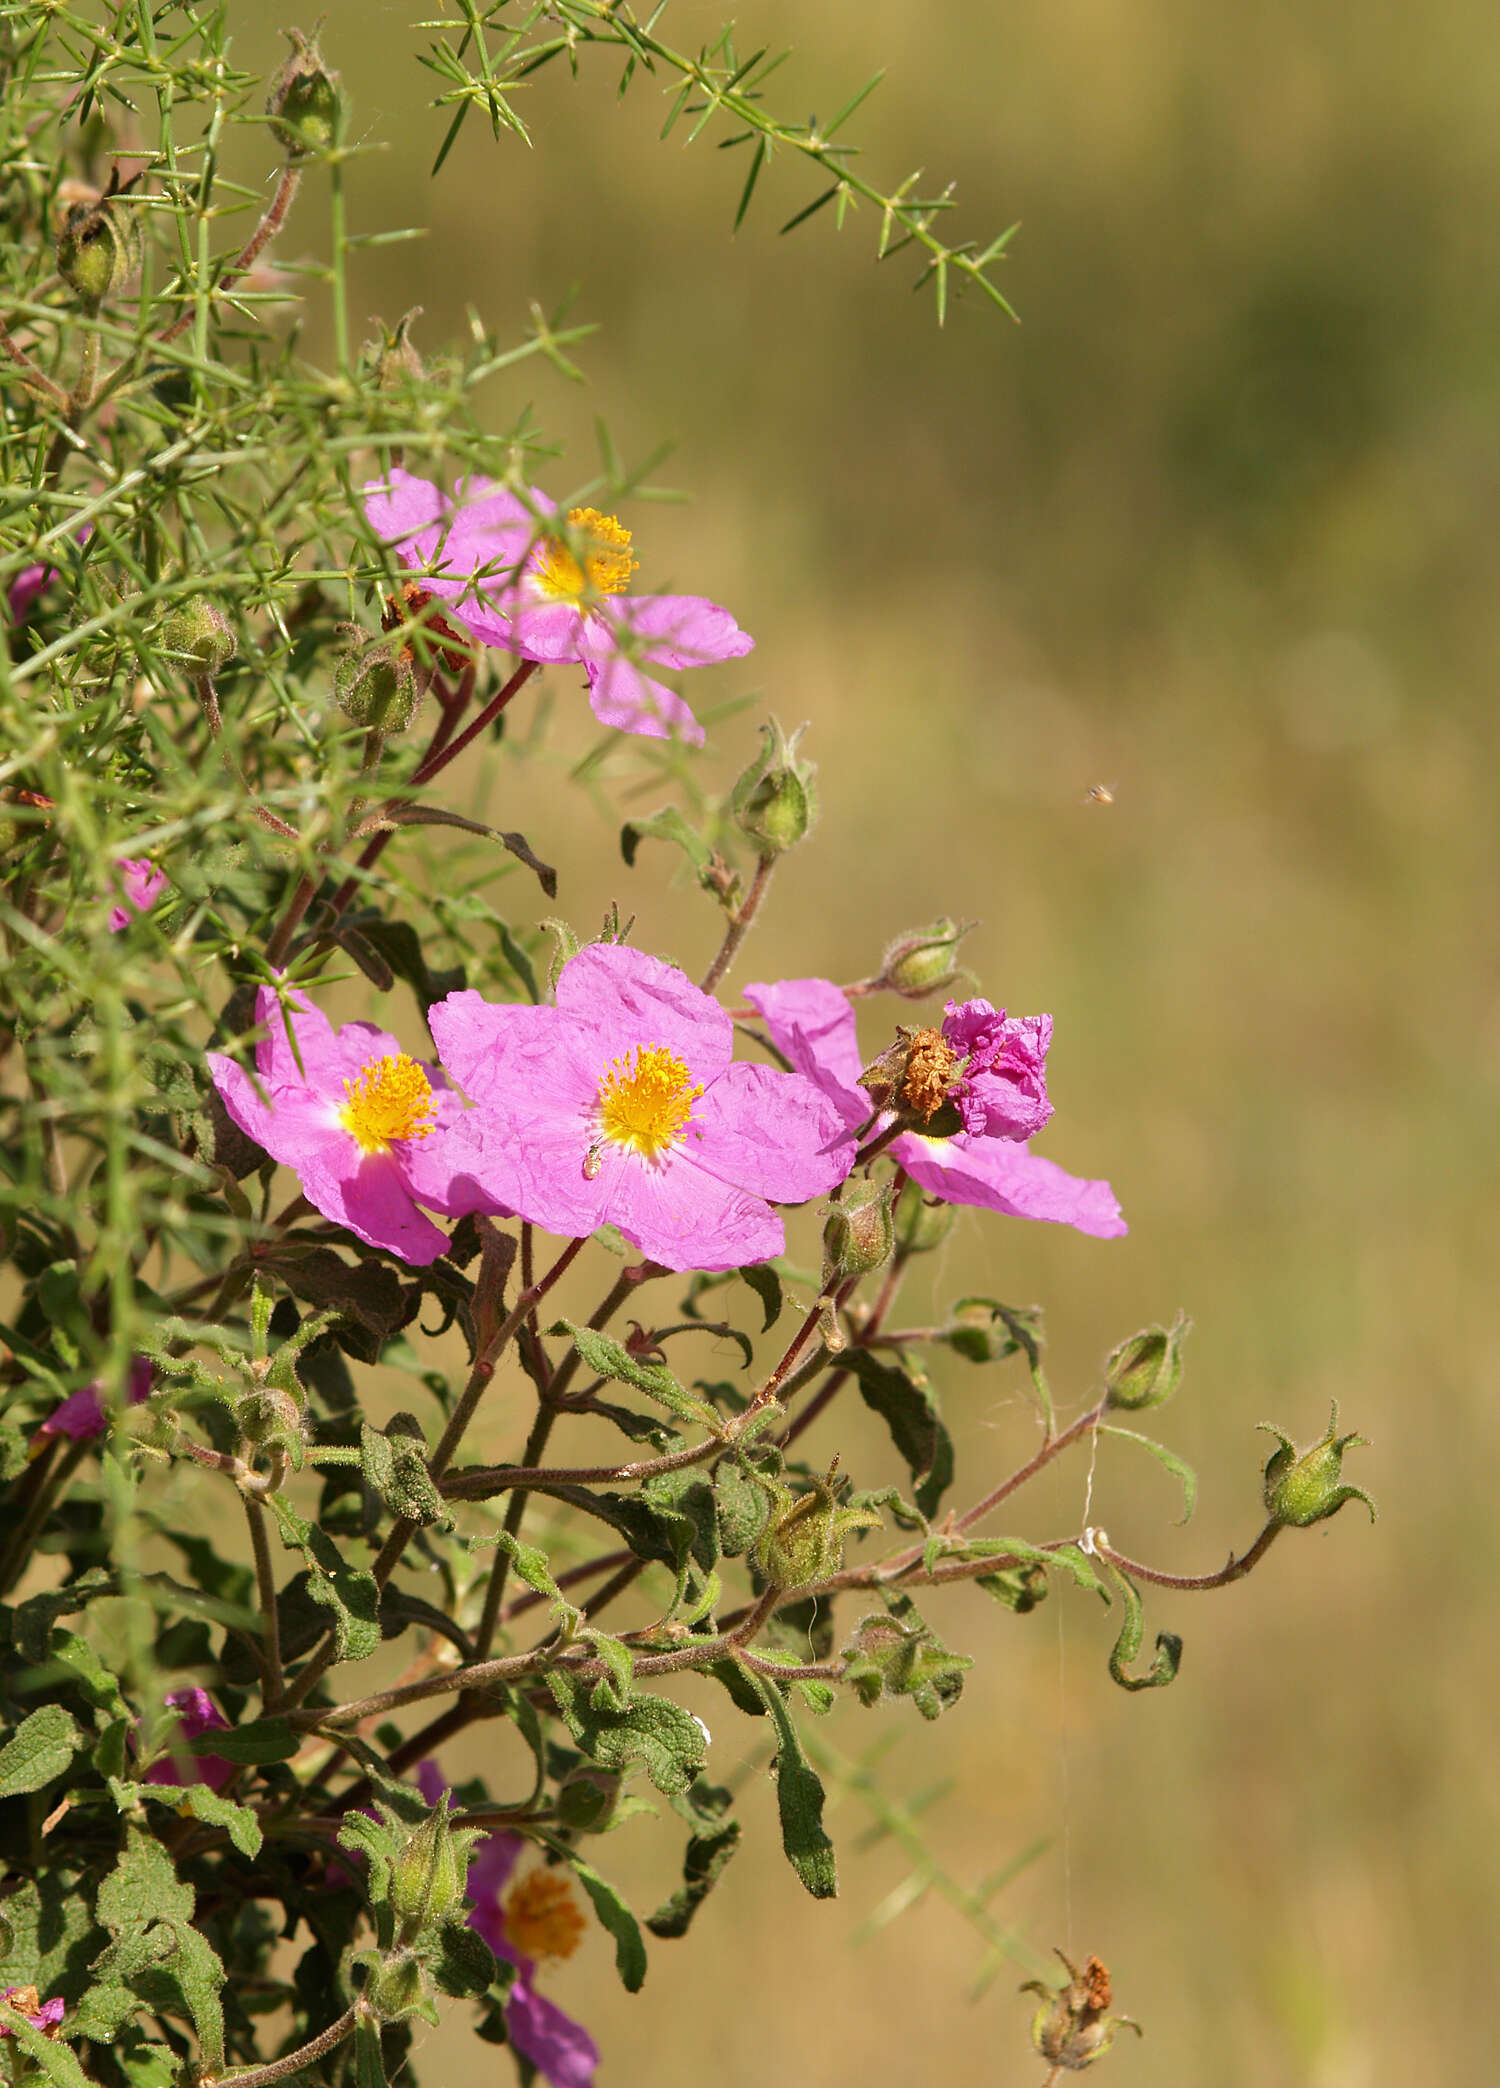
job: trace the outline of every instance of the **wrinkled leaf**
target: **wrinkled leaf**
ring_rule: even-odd
[[[0,1751],[0,1797],[8,1797],[40,1790],[66,1772],[83,1737],[73,1717],[60,1706],[50,1703],[29,1714]]]
[[[839,1361],[855,1374],[864,1402],[885,1421],[897,1449],[911,1471],[917,1508],[930,1519],[936,1514],[941,1498],[954,1476],[954,1455],[951,1440],[941,1419],[931,1390],[918,1382],[907,1370],[883,1361],[858,1346],[851,1346]]]
[[[778,1747],[775,1770],[783,1846],[788,1859],[809,1894],[818,1899],[836,1897],[838,1888],[834,1848],[822,1825],[824,1794],[822,1783],[805,1754],[780,1688],[772,1678],[756,1674],[752,1678],[778,1730]]]

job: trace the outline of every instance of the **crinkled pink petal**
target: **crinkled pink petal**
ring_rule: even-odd
[[[849,1173],[855,1150],[843,1112],[809,1078],[758,1064],[741,1062],[731,1064],[694,1104],[682,1150],[703,1170],[728,1183],[775,1202],[799,1203],[826,1193]]]
[[[617,648],[672,670],[684,670],[743,656],[754,649],[754,640],[738,626],[731,612],[705,598],[673,595],[642,596],[623,595],[609,599],[600,615],[615,628]]]
[[[890,1148],[895,1159],[923,1190],[954,1204],[976,1206],[1019,1217],[1061,1223],[1101,1239],[1121,1236],[1128,1230],[1109,1182],[1073,1177],[1055,1163],[1001,1138],[972,1138],[964,1133],[948,1139],[930,1139],[906,1133]]]
[[[564,1066],[573,1064],[573,1030],[554,1007],[489,1003],[473,988],[454,992],[428,1010],[428,1019],[445,1069],[475,1103],[497,1094],[512,1095],[518,1082],[533,1082],[537,1076],[545,1077],[550,1066],[559,1077]],[[569,1089],[569,1098],[581,1106],[598,1084],[589,1052],[578,1061]]]
[[[124,892],[124,904],[115,906],[109,915],[108,926],[111,933],[118,933],[128,926],[138,913],[149,911],[171,880],[147,859],[132,859],[122,858],[115,861],[114,868],[118,881]]]
[[[683,1059],[695,1084],[708,1085],[732,1062],[733,1024],[719,1003],[689,980],[678,967],[628,945],[598,943],[585,946],[561,969],[555,999],[559,1013],[592,1031],[605,1057],[598,1072],[623,1051],[639,1045],[662,1045]]]
[[[354,1152],[359,1148],[338,1122],[339,1102],[304,1085],[261,1083],[266,1095],[264,1100],[247,1070],[222,1053],[205,1054],[214,1081],[231,1119],[277,1161],[297,1169],[319,1156],[331,1139],[340,1139]]]
[[[209,1754],[177,1756],[169,1751],[152,1764],[141,1781],[148,1784],[179,1786],[201,1782],[216,1791],[221,1790],[237,1772],[235,1764],[220,1756]],[[230,1724],[206,1691],[197,1687],[186,1687],[166,1693],[166,1705],[177,1713],[175,1737],[182,1742],[191,1742],[206,1732],[228,1730]],[[168,1735],[164,1744],[171,1748],[174,1736]]]
[[[346,1069],[335,1032],[327,1016],[295,988],[287,996],[286,1012],[274,989],[262,985],[256,995],[256,1023],[263,1033],[256,1045],[256,1069],[265,1087],[313,1085],[325,1089],[342,1104],[344,1097],[341,1079]],[[295,1036],[295,1051],[288,1024]]]
[[[451,1219],[475,1212],[505,1218],[516,1215],[510,1207],[497,1200],[483,1183],[483,1141],[469,1114],[461,1110],[457,1120],[438,1127],[427,1139],[409,1141],[399,1154],[404,1182],[416,1202]]]
[[[649,1258],[674,1271],[718,1271],[768,1259],[782,1253],[786,1236],[780,1219],[765,1201],[704,1171],[678,1146],[653,1163],[618,1148],[606,1151],[600,1180],[610,1188],[606,1217]]]
[[[770,984],[758,983],[745,987],[745,998],[763,1015],[773,1043],[796,1070],[814,1080],[838,1107],[849,1124],[867,1121],[872,1111],[868,1096],[857,1084],[864,1065],[858,1042],[854,1009],[839,987],[819,977]]]
[[[529,1978],[523,1973],[513,1984],[504,2007],[507,2031],[516,2051],[531,2062],[552,2088],[591,2088],[600,2059],[598,2048],[585,2029],[530,1985]]]
[[[91,1439],[105,1433],[109,1418],[102,1385],[96,1380],[65,1398],[39,1426],[31,1440],[37,1445],[54,1436],[65,1435],[74,1441]],[[154,1376],[154,1366],[148,1358],[137,1356],[131,1359],[126,1386],[127,1403],[132,1406],[144,1402],[150,1393]]]
[[[588,617],[579,606],[571,602],[531,597],[522,592],[499,598],[492,606],[506,619],[507,646],[518,654],[544,664],[562,664],[581,661],[586,655]]]
[[[968,1132],[1023,1141],[1041,1130],[1054,1112],[1046,1093],[1045,1062],[1053,1033],[1050,1015],[1011,1019],[987,1001],[978,999],[961,1004],[948,1003],[943,1026],[943,1037],[968,1060],[955,1097]]]
[[[322,1151],[300,1162],[297,1169],[304,1194],[316,1208],[372,1245],[389,1249],[415,1265],[427,1265],[447,1249],[447,1237],[417,1208],[403,1175],[402,1161],[393,1150],[363,1154],[349,1134],[342,1133],[340,1146],[330,1142]]]
[[[444,525],[451,503],[435,484],[397,467],[385,479],[366,482],[361,489],[365,517],[376,534],[399,549],[404,564],[420,567],[429,562],[442,538]]]
[[[620,652],[592,653],[586,660],[590,706],[601,724],[641,736],[671,738],[674,730],[687,745],[702,746],[706,736],[689,705],[671,689],[649,677]]]

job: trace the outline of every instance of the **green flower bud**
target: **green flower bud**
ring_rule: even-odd
[[[382,393],[400,392],[408,384],[420,382],[426,376],[422,359],[409,337],[412,325],[421,312],[422,307],[414,307],[402,317],[394,331],[388,330],[381,321],[381,340],[366,345],[365,354],[367,371],[373,378],[375,389]]]
[[[780,1479],[760,1479],[774,1499],[772,1518],[753,1549],[753,1560],[770,1583],[782,1590],[794,1589],[823,1579],[841,1568],[845,1538],[852,1529],[880,1527],[880,1516],[871,1510],[842,1507],[837,1502],[833,1485],[838,1463],[836,1456],[825,1478],[813,1478],[811,1491],[798,1497]]]
[[[1299,1452],[1291,1440],[1270,1424],[1260,1425],[1278,1438],[1279,1447],[1264,1467],[1264,1497],[1268,1514],[1279,1524],[1303,1528],[1332,1515],[1352,1498],[1362,1502],[1375,1520],[1375,1505],[1365,1491],[1341,1482],[1342,1455],[1349,1448],[1366,1444],[1369,1440],[1357,1434],[1337,1436],[1338,1408],[1334,1402],[1328,1431],[1319,1441]]]
[[[879,985],[908,998],[917,999],[952,988],[962,976],[955,960],[959,943],[975,924],[956,922],[943,916],[925,928],[910,931],[891,942],[883,956]]]
[[[556,1814],[563,1826],[577,1833],[603,1833],[615,1823],[621,1794],[621,1776],[601,1769],[586,1767],[573,1772],[559,1788],[556,1799]]]
[[[251,1448],[267,1448],[273,1445],[301,1450],[305,1443],[303,1413],[298,1401],[285,1390],[265,1386],[242,1396],[235,1405],[235,1417],[244,1443]]]
[[[1170,1329],[1155,1324],[1134,1335],[1114,1348],[1105,1363],[1105,1381],[1110,1408],[1138,1412],[1165,1403],[1176,1391],[1182,1375],[1181,1347],[1193,1324],[1180,1310]]]
[[[277,140],[291,160],[328,149],[336,140],[340,122],[342,98],[338,74],[325,65],[315,37],[310,40],[298,29],[284,30],[294,49],[272,84],[266,104],[266,115]]]
[[[956,1220],[956,1207],[938,1199],[928,1199],[913,1183],[908,1185],[895,1205],[894,1218],[895,1240],[904,1255],[911,1255],[935,1250],[946,1241]]]
[[[335,658],[333,673],[333,693],[338,706],[351,721],[388,734],[405,731],[411,723],[419,699],[430,673],[420,682],[411,647],[361,636]]]
[[[58,273],[87,313],[97,311],[107,296],[122,292],[139,269],[143,249],[136,203],[126,190],[120,188],[117,168],[113,170],[108,190],[93,204],[78,202],[69,209],[57,244],[56,261]]]
[[[464,1903],[468,1847],[473,1835],[456,1835],[449,1823],[446,1793],[443,1802],[410,1837],[393,1864],[389,1901],[399,1923],[404,1940],[409,1940],[426,1928],[457,1914]]]
[[[428,1994],[427,1981],[421,1963],[411,1951],[402,1950],[385,1959],[373,1972],[366,1987],[364,1998],[382,2022],[396,2022],[418,2013],[437,2019]]]
[[[730,808],[741,830],[764,856],[775,856],[797,845],[809,832],[818,814],[814,764],[796,757],[803,726],[788,740],[775,720],[763,727],[764,743],[761,753],[740,776],[731,793]]]
[[[1060,2071],[1081,2071],[1107,2052],[1119,2027],[1129,2027],[1141,2036],[1140,2027],[1131,2018],[1110,2016],[1111,1986],[1109,1971],[1098,1957],[1090,1956],[1081,1974],[1059,1948],[1055,1952],[1068,1972],[1067,1983],[1051,1989],[1040,1981],[1025,1982],[1020,1990],[1041,1995],[1042,2003],[1033,2020],[1032,2035],[1038,2053]]]
[[[237,652],[237,638],[224,613],[205,597],[194,596],[172,608],[161,620],[156,631],[157,642],[164,652],[176,656],[185,671],[194,674],[215,675]]]
[[[822,1286],[825,1293],[882,1265],[890,1257],[894,1242],[891,1183],[866,1180],[847,1184],[842,1198],[831,1203],[824,1231],[825,1267]]]

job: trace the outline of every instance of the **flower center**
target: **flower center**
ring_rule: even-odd
[[[522,1955],[535,1959],[553,1958],[566,1959],[575,1953],[588,1925],[574,1899],[568,1879],[556,1872],[540,1868],[533,1870],[514,1887],[504,1905],[505,1930],[510,1941]]]
[[[903,1099],[928,1122],[941,1106],[960,1062],[959,1056],[936,1028],[923,1028],[911,1036],[906,1070],[901,1091]]]
[[[597,1106],[601,1136],[652,1159],[680,1139],[689,1120],[692,1103],[703,1093],[702,1086],[693,1084],[685,1062],[664,1046],[636,1046],[631,1064],[629,1054],[615,1060],[600,1082]]]
[[[366,1064],[355,1079],[344,1079],[347,1101],[339,1113],[342,1126],[351,1133],[364,1153],[384,1152],[393,1140],[426,1138],[434,1128],[432,1092],[428,1077],[420,1065],[405,1054],[385,1055]]]
[[[552,599],[579,602],[586,594],[611,595],[624,591],[639,562],[631,554],[632,533],[615,518],[592,508],[573,508],[567,517],[570,528],[576,533],[575,548],[559,537],[546,537],[539,544],[532,576],[541,592]]]

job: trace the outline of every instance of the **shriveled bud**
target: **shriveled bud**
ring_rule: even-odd
[[[96,202],[76,202],[66,214],[56,250],[57,272],[86,312],[97,311],[107,296],[123,291],[140,267],[142,244],[137,204],[127,188],[121,189],[116,168],[106,191]]]
[[[1138,1412],[1165,1403],[1175,1392],[1182,1376],[1182,1345],[1193,1324],[1181,1310],[1169,1329],[1156,1324],[1140,1331],[1113,1349],[1105,1363],[1105,1381],[1110,1408]]]
[[[292,160],[326,150],[337,140],[342,103],[339,75],[324,63],[315,35],[311,40],[297,29],[283,31],[294,48],[270,87],[265,112],[277,141]]]
[[[392,1866],[390,1902],[406,1941],[424,1929],[458,1913],[464,1901],[467,1866],[467,1846],[473,1835],[456,1836],[448,1820],[448,1802],[446,1792],[439,1806],[408,1839]]]
[[[912,1183],[907,1186],[895,1206],[894,1225],[896,1243],[904,1255],[911,1255],[935,1250],[947,1240],[956,1219],[956,1207],[939,1199],[928,1199]]]
[[[880,1526],[880,1517],[873,1510],[839,1506],[833,1487],[838,1464],[836,1456],[825,1478],[814,1477],[811,1490],[798,1498],[780,1479],[762,1479],[773,1499],[773,1517],[753,1549],[755,1563],[775,1587],[792,1590],[827,1577],[841,1567],[845,1540],[850,1530]]]
[[[1037,1980],[1024,1983],[1021,1990],[1043,1997],[1032,2026],[1033,2041],[1041,2056],[1059,2070],[1081,2071],[1107,2052],[1119,2028],[1128,2027],[1141,2036],[1140,2026],[1128,2017],[1110,2015],[1111,1985],[1108,1969],[1098,1957],[1090,1956],[1081,1974],[1059,1948],[1054,1951],[1068,1972],[1067,1982],[1054,1989]]]
[[[824,1231],[825,1268],[822,1288],[827,1292],[882,1265],[890,1257],[894,1242],[891,1183],[866,1180],[848,1183],[841,1198],[831,1204]]]
[[[235,655],[238,647],[236,635],[224,613],[205,597],[195,596],[174,606],[161,620],[156,631],[157,642],[164,652],[176,657],[186,673],[214,675]]]
[[[895,938],[885,950],[878,984],[907,998],[917,999],[951,988],[962,976],[955,960],[959,944],[975,923],[960,923],[942,916],[925,928],[913,930]]]
[[[422,381],[426,373],[420,355],[410,338],[410,330],[423,308],[414,307],[401,318],[393,331],[380,322],[380,339],[367,344],[365,350],[367,365],[377,391],[384,393],[400,391],[408,384]]]
[[[951,1136],[963,1128],[962,1117],[947,1093],[960,1071],[961,1058],[937,1028],[897,1025],[897,1039],[860,1075],[858,1083],[869,1095],[875,1109],[894,1109],[901,1120],[931,1137]]]
[[[798,758],[797,750],[805,725],[788,740],[775,720],[761,728],[765,739],[761,753],[740,776],[731,792],[730,807],[741,830],[763,856],[774,856],[796,846],[809,832],[818,814],[815,764]]]
[[[406,730],[411,724],[422,690],[411,648],[383,640],[361,638],[336,657],[333,670],[333,693],[338,706],[351,721],[389,734]]]
[[[1332,1515],[1348,1501],[1356,1498],[1366,1506],[1373,1522],[1376,1512],[1372,1498],[1361,1489],[1341,1483],[1342,1456],[1348,1448],[1364,1445],[1369,1440],[1357,1434],[1337,1435],[1338,1407],[1333,1403],[1328,1431],[1320,1440],[1300,1452],[1289,1438],[1269,1423],[1260,1426],[1278,1438],[1279,1447],[1264,1468],[1264,1497],[1268,1514],[1279,1524],[1303,1528]]]

